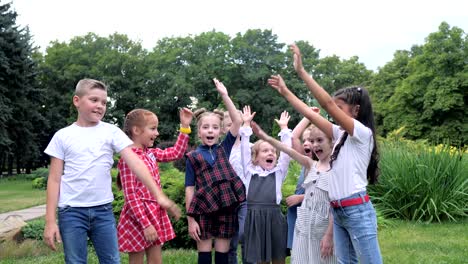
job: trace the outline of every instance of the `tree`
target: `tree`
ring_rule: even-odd
[[[468,75],[468,68],[466,62],[468,57],[467,42],[467,37],[462,29],[455,27],[451,28],[447,23],[443,22],[439,27],[439,31],[429,35],[425,44],[419,47],[413,47],[413,55],[410,59],[406,68],[408,72],[407,77],[397,84],[394,94],[390,97],[388,106],[380,110],[389,110],[382,114],[385,131],[389,131],[405,126],[407,138],[414,139],[423,138],[435,143],[439,143],[447,138],[453,144],[466,144],[468,131],[468,109],[466,108],[468,85],[467,79]]]
[[[0,66],[0,90],[1,94],[0,105],[1,112],[0,117],[1,122],[0,129],[0,144],[1,148],[0,159],[3,171],[4,162],[7,161],[8,170],[8,174],[12,174],[15,165],[18,173],[25,167],[28,172],[37,165],[35,163],[40,155],[40,151],[38,143],[38,135],[43,126],[44,120],[37,110],[40,109],[42,98],[42,91],[38,89],[36,81],[37,65],[33,58],[33,54],[35,49],[32,45],[31,37],[28,28],[22,29],[15,25],[17,13],[10,10],[10,4],[5,4],[0,6]]]

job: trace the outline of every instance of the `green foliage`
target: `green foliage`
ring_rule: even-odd
[[[45,190],[47,185],[47,183],[45,179],[46,178],[39,177],[41,178],[35,178],[32,182],[32,187],[36,189],[41,189]]]
[[[379,130],[384,136],[389,132],[403,126],[407,128],[405,136],[410,139],[426,139],[435,144],[448,140],[455,145],[466,145],[468,141],[467,137],[468,133],[468,108],[466,107],[468,82],[467,83],[468,70],[466,63],[468,56],[466,33],[462,29],[455,27],[451,27],[443,21],[439,27],[439,31],[430,34],[426,39],[425,45],[412,47],[411,51],[400,51],[395,53],[394,60],[381,69],[374,79],[370,90],[374,101],[378,127],[382,126]]]
[[[35,49],[32,45],[31,35],[28,28],[20,28],[16,23],[17,13],[11,9],[11,3],[0,4],[0,108],[0,151],[0,162],[3,171],[4,165],[7,165],[8,175],[13,174],[13,168],[30,170],[38,165],[41,153],[40,138],[42,134],[42,130],[46,123],[39,110],[42,104],[42,89],[38,88],[36,76],[38,73],[37,66],[37,62],[32,59]]]
[[[439,147],[433,147],[422,144],[413,144],[409,141],[399,140],[395,141],[386,141],[382,144],[380,165],[381,171],[378,185],[369,186],[369,191],[377,207],[385,218],[398,218],[407,220],[431,222],[454,221],[468,216],[468,180],[466,176],[467,166],[467,155],[460,150],[456,151],[451,150],[449,146]]]
[[[34,220],[27,223],[21,230],[23,237],[23,239],[30,239],[42,241],[43,239],[43,234],[45,225],[45,221],[43,218],[39,218],[41,219]]]

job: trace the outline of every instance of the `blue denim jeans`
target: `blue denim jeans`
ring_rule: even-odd
[[[117,237],[116,224],[112,209],[112,203],[91,207],[62,207],[58,209],[58,213],[59,227],[64,249],[65,263],[87,263],[87,254],[88,236],[94,247],[100,263],[120,263],[120,256],[118,248]]]
[[[237,249],[244,232],[244,224],[247,212],[247,202],[244,202],[240,204],[238,212],[238,217],[239,229],[238,233],[233,236],[230,243],[230,248],[228,254],[228,263],[231,264],[236,264],[238,263],[237,256]],[[243,252],[243,245],[241,242],[241,248]],[[247,262],[243,260],[242,263],[246,264]]]
[[[378,242],[377,233],[377,220],[375,211],[371,201],[357,205],[345,207],[332,208],[334,220],[333,232],[334,236],[335,251],[339,263],[354,263],[369,264],[377,264],[382,263],[382,259]],[[361,192],[343,199],[362,197],[367,193]]]

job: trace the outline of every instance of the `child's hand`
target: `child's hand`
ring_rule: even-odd
[[[146,241],[151,242],[156,241],[154,240],[158,239],[158,235],[153,225],[151,225],[144,229],[144,236]]]
[[[312,111],[313,111],[318,114],[320,114],[320,108],[316,107],[310,107]]]
[[[268,136],[261,128],[256,122],[251,122],[252,129],[255,135],[261,139],[263,139],[265,140]]]
[[[173,217],[175,220],[179,220],[181,216],[182,213],[180,208],[179,207],[176,203],[173,203],[173,205],[166,209],[169,215]]]
[[[286,198],[286,200],[285,200],[288,207],[290,207],[298,204],[302,202],[303,200],[303,195],[298,195],[294,194]]]
[[[55,222],[51,224],[46,223],[44,230],[43,238],[46,244],[54,251],[58,250],[57,249],[55,244],[56,240],[59,244],[60,243],[62,242],[58,226]]]
[[[320,253],[322,258],[323,258],[334,255],[333,254],[333,237],[327,234],[326,233],[320,242]]]
[[[281,94],[288,90],[288,89],[283,79],[280,75],[272,75],[268,80],[267,82],[270,86],[276,90]]]
[[[289,113],[287,111],[283,111],[281,115],[279,120],[277,119],[275,119],[275,120],[281,129],[284,129],[288,127],[289,126],[287,126],[290,119]]]
[[[221,96],[226,95],[228,95],[227,89],[222,82],[221,82],[215,78],[213,80],[217,89]]]
[[[201,241],[200,236],[201,235],[200,228],[197,222],[196,222],[194,218],[190,217],[188,217],[188,224],[189,234],[191,238],[198,242]]]
[[[190,109],[186,108],[183,108],[179,110],[180,122],[182,126],[182,127],[186,127],[186,128],[190,127],[190,123],[191,123],[193,117],[193,113]]]
[[[303,70],[303,66],[301,56],[300,50],[296,44],[292,44],[291,46],[290,44],[290,48],[293,53],[293,61],[294,69],[298,72]]]
[[[250,125],[250,124],[254,117],[256,113],[256,112],[251,113],[251,111],[250,106],[244,106],[243,109],[242,115],[242,119],[245,125]]]

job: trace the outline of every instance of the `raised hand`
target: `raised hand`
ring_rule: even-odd
[[[289,126],[287,126],[290,119],[290,116],[288,112],[287,111],[283,111],[281,114],[280,119],[275,119],[275,120],[281,129],[287,128]]]
[[[250,106],[249,107],[248,105],[243,107],[242,118],[244,124],[250,125],[250,124],[254,117],[256,113],[257,112],[253,112],[252,114]]]
[[[217,89],[221,96],[226,95],[228,95],[227,89],[222,82],[221,82],[215,78],[214,77],[213,81]]]
[[[288,90],[288,89],[283,79],[280,75],[272,75],[268,80],[267,82],[270,86],[276,90],[281,94],[284,94],[282,93]]]
[[[190,123],[191,123],[193,117],[193,113],[190,109],[186,108],[183,108],[179,110],[180,122],[183,127],[190,127]]]
[[[296,44],[292,44],[291,43],[290,48],[293,53],[293,63],[294,69],[298,72],[303,70],[303,66],[302,61],[300,50]]]

